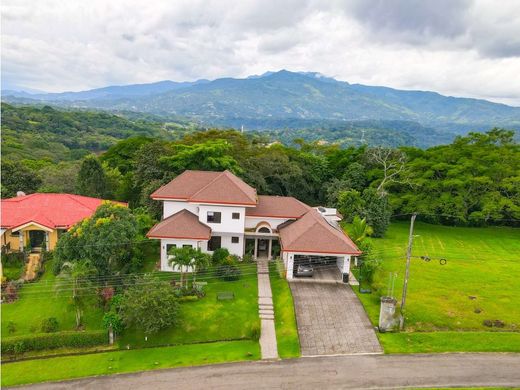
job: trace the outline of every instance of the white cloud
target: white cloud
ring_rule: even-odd
[[[520,105],[520,11],[517,0],[501,0],[499,8],[493,0],[427,1],[422,0],[370,1],[267,0],[221,1],[180,0],[172,1],[112,1],[4,0],[2,8],[2,80],[4,85],[51,91],[80,90],[108,85],[158,81],[166,78],[179,81],[202,78],[239,77],[281,69],[315,71],[354,83],[376,84],[408,89],[434,90],[445,94],[483,98]]]

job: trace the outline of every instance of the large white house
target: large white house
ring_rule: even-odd
[[[286,269],[287,278],[293,278],[295,267],[300,262],[311,262],[319,266],[337,268],[344,275],[349,275],[350,259],[361,253],[354,243],[339,227],[338,222],[341,218],[334,209],[313,208],[292,197],[257,195],[256,190],[230,172],[193,171],[187,170],[152,194],[151,199],[163,201],[163,219],[148,232],[148,238],[161,240],[161,271],[173,271],[172,266],[168,264],[168,252],[171,247],[189,246],[210,253],[221,247],[227,248],[231,254],[242,256],[247,253],[256,258],[282,258]]]

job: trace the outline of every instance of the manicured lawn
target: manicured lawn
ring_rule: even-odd
[[[447,352],[520,352],[520,333],[516,332],[414,332],[412,333],[406,332],[404,333],[392,333],[378,334],[379,339],[384,348],[385,353],[424,353]]]
[[[449,227],[416,223],[413,255],[418,256],[426,255],[435,258],[447,258],[447,265],[440,265],[438,260],[424,261],[418,258],[412,260],[407,298],[406,325],[407,331],[443,331],[462,330],[485,331],[491,329],[483,325],[483,320],[499,320],[505,322],[505,327],[497,330],[520,331],[520,311],[517,306],[520,301],[520,229],[498,227],[494,228],[471,228]],[[381,268],[376,275],[375,286],[376,290],[371,294],[358,294],[373,323],[377,324],[379,312],[379,296],[387,294],[389,273],[397,273],[394,295],[400,303],[405,265],[405,252],[409,227],[408,223],[398,222],[391,225],[384,239],[373,239],[373,251],[383,260]]]
[[[127,329],[119,339],[119,345],[124,348],[128,345],[133,347],[215,341],[222,340],[233,340],[251,338],[253,326],[259,327],[258,306],[258,291],[256,269],[256,264],[242,264],[242,277],[236,281],[223,281],[216,278],[211,272],[207,275],[198,277],[199,282],[204,280],[209,283],[204,289],[206,295],[197,301],[181,303],[180,320],[178,325],[161,331],[156,334],[149,335],[146,342],[144,332],[133,329]],[[234,300],[217,300],[217,292],[229,292],[234,294]],[[173,274],[158,273],[158,277],[162,279],[166,278],[171,279]]]
[[[55,285],[56,279],[52,272],[52,262],[45,264],[46,270],[38,282],[24,284],[20,291],[19,299],[12,303],[2,304],[2,317],[1,321],[2,337],[13,336],[40,332],[41,321],[50,317],[54,317],[58,320],[59,326],[59,330],[75,330],[75,314],[69,297],[63,293],[58,294],[55,290]],[[86,329],[91,330],[102,328],[102,310],[98,306],[95,297],[92,298],[84,311],[83,321]],[[15,322],[16,333],[8,334],[7,327],[9,321]]]
[[[72,356],[10,363],[2,365],[2,377],[1,382],[2,386],[8,386],[47,381],[51,381],[90,376],[103,375],[183,366],[200,365],[213,363],[260,359],[259,343],[251,341],[234,341],[180,346],[111,352],[77,356]]]
[[[280,358],[291,358],[300,356],[300,346],[292,295],[289,285],[286,279],[281,277],[276,269],[276,264],[270,262],[269,266],[270,276],[270,280],[273,298],[273,302],[275,314],[275,323],[278,351]]]

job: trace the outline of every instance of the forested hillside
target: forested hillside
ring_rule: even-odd
[[[19,145],[28,155],[22,160],[20,153],[4,152],[2,163],[2,196],[13,196],[19,189],[28,193],[36,191],[71,192],[128,201],[132,207],[146,207],[157,218],[160,214],[159,204],[148,198],[153,191],[187,169],[216,170],[230,169],[257,189],[259,194],[294,196],[311,205],[337,206],[348,222],[355,215],[366,217],[376,236],[383,234],[392,216],[399,218],[416,211],[427,221],[454,225],[516,224],[520,219],[520,151],[511,131],[495,129],[487,133],[473,133],[456,139],[453,143],[424,150],[413,147],[396,148],[360,146],[342,147],[338,145],[296,140],[290,147],[256,135],[233,131],[211,130],[190,133],[177,140],[159,139],[149,132],[143,132],[150,137],[130,137],[113,144],[107,152],[83,156],[88,150],[99,151],[101,144],[90,145],[87,141],[96,131],[113,141],[116,135],[143,134],[138,126],[122,121],[123,127],[116,129],[110,126],[93,128],[93,124],[103,123],[104,114],[86,114],[85,122],[79,121],[77,114],[61,116],[46,108],[40,110],[28,109],[28,115],[34,127],[28,131],[37,135],[40,129],[58,145],[63,133],[78,131],[82,153],[76,160],[56,162],[35,159],[24,142]],[[51,130],[41,126],[41,115],[49,115],[57,121]],[[5,126],[15,127],[17,117],[10,116]],[[63,147],[73,151],[70,140],[63,136]]]

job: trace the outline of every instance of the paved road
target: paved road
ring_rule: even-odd
[[[349,285],[341,284],[316,283],[310,282],[290,282],[294,303],[302,356],[327,355],[361,353],[382,353],[382,349],[372,326],[361,303]]]
[[[124,390],[151,389],[155,390],[170,389],[305,389],[349,389],[423,387],[453,387],[520,386],[520,354],[490,354],[385,355],[358,355],[327,357],[312,357],[279,361],[263,361],[225,364],[154,371],[94,378],[58,383],[37,385],[28,387],[33,390],[40,389],[67,389]]]

